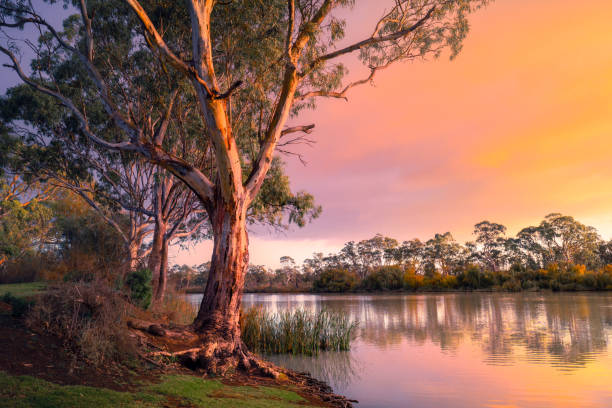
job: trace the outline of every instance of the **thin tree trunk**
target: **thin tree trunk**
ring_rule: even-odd
[[[168,259],[168,241],[165,236],[162,241],[162,245],[160,261],[158,273],[158,278],[157,289],[155,293],[155,301],[159,302],[163,301],[166,292],[167,286]]]
[[[159,286],[163,262],[162,261],[164,249],[164,244],[167,225],[158,217],[155,224],[153,239],[147,267],[151,271],[152,275],[153,290],[154,296],[154,301],[160,300],[159,293]]]

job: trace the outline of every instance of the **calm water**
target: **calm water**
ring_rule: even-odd
[[[612,407],[612,294],[435,294],[413,295],[287,295],[247,294],[244,298],[244,307],[262,306],[274,311],[290,308],[302,308],[313,310],[324,308],[346,312],[359,323],[358,337],[350,352],[325,353],[316,357],[268,356],[274,362],[292,369],[308,372],[332,385],[335,391],[359,401],[359,407]],[[202,295],[192,295],[192,300],[198,303]]]

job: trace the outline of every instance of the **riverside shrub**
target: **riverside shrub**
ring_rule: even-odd
[[[369,291],[384,290],[395,290],[403,288],[403,276],[404,272],[400,266],[383,266],[378,268],[367,276],[362,282],[362,288]]]
[[[334,268],[323,271],[313,284],[313,288],[315,291],[326,292],[346,292],[354,290],[360,282],[357,274],[346,269]]]
[[[313,286],[315,291],[339,292],[348,292],[358,289],[370,291],[380,291],[400,289],[415,291],[477,290],[482,289],[486,290],[515,292],[524,290],[531,291],[543,290],[564,291],[591,290],[612,290],[612,264],[594,270],[580,264],[558,264],[554,263],[540,269],[530,269],[517,264],[512,266],[507,270],[491,271],[483,269],[477,265],[469,265],[457,270],[452,274],[444,275],[434,270],[426,274],[419,273],[411,266],[404,268],[397,266],[385,266],[375,269],[360,282],[356,274],[346,269],[330,269],[322,273]]]
[[[403,285],[404,289],[409,290],[415,291],[422,287],[424,283],[424,279],[423,275],[417,274],[413,268],[409,268],[404,272],[403,279]]]

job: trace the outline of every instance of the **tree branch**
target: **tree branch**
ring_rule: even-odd
[[[281,133],[281,137],[286,135],[289,134],[297,132],[303,132],[309,134],[311,133],[315,126],[314,124],[310,124],[310,125],[297,126],[284,129]]]
[[[128,236],[117,222],[105,214],[105,213],[86,193],[81,187],[75,185],[59,179],[55,177],[56,183],[57,181],[59,187],[62,187],[72,191],[80,196],[84,200],[110,225],[115,229],[126,243],[130,241]]]
[[[336,51],[320,56],[308,64],[308,68],[304,72],[300,73],[300,76],[304,76],[322,62],[347,54],[365,47],[383,42],[396,40],[406,36],[422,26],[426,21],[430,19],[436,8],[433,5],[423,17],[410,27],[387,35],[376,37],[373,36],[369,38],[356,43]]]
[[[280,95],[274,107],[270,122],[266,130],[264,140],[252,170],[245,184],[247,198],[250,202],[256,197],[268,171],[271,165],[273,154],[282,132],[281,128],[286,122],[293,104],[295,93],[300,80],[296,68],[300,55],[310,38],[310,31],[314,28],[318,28],[334,6],[334,0],[325,0],[309,22],[303,24],[293,45],[290,52],[291,60],[286,63]]]
[[[288,60],[291,60],[291,53],[292,39],[294,27],[295,21],[294,23],[295,17],[295,0],[288,0],[288,16],[289,20],[287,30],[286,40],[285,47],[285,52]]]
[[[168,126],[170,122],[172,110],[173,110],[174,104],[178,95],[178,89],[176,89],[172,92],[169,103],[162,121],[157,129],[154,134],[153,143],[157,146],[161,146],[165,137]]]
[[[72,101],[61,94],[46,87],[29,78],[23,71],[14,54],[4,47],[0,46],[0,51],[9,57],[12,61],[13,65],[4,64],[4,66],[11,68],[18,74],[22,81],[38,91],[50,96],[56,99],[76,116],[79,121],[81,129],[87,137],[95,143],[109,149],[115,150],[134,151],[139,150],[137,145],[131,142],[112,143],[100,138],[93,134],[89,128],[88,121],[81,111],[76,107]]]
[[[212,98],[216,95],[206,81],[200,77],[194,67],[190,66],[177,56],[167,45],[157,30],[144,9],[137,0],[125,0],[134,11],[142,23],[146,31],[152,38],[155,45],[166,57],[171,64],[182,73],[194,80],[204,88],[207,94],[207,97]]]
[[[308,92],[302,95],[299,95],[294,98],[297,100],[302,100],[313,97],[327,97],[345,99],[343,100],[348,101],[348,97],[346,95],[349,90],[355,87],[372,81],[377,71],[387,68],[392,63],[396,60],[392,60],[387,63],[381,66],[375,67],[370,67],[370,74],[366,78],[350,83],[346,86],[340,91],[327,91],[323,90],[313,91]]]

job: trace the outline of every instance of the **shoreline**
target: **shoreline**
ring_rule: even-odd
[[[38,407],[37,401],[51,398],[60,406],[96,406],[100,408],[122,406],[162,407],[177,408],[187,406],[195,407],[230,406],[238,400],[243,407],[295,408],[302,407],[349,408],[355,401],[335,393],[327,383],[317,380],[308,374],[280,368],[284,375],[276,379],[259,376],[237,371],[224,376],[209,376],[197,371],[190,370],[176,363],[160,366],[144,363],[138,364],[128,361],[101,366],[97,366],[74,355],[64,347],[60,339],[47,334],[33,332],[25,326],[22,320],[0,312],[0,346],[4,350],[0,355],[0,399],[13,400],[16,406],[29,406]]]
[[[552,293],[556,294],[567,293],[612,293],[612,290],[590,290],[586,289],[578,290],[559,290],[557,291],[549,289],[526,290],[516,291],[509,291],[489,289],[476,289],[472,290],[458,289],[452,289],[448,290],[420,290],[416,291],[404,290],[366,291],[329,292],[317,291],[286,291],[274,290],[244,291],[244,294],[288,294],[331,295],[378,295],[401,294],[426,294],[477,293],[493,293],[510,294],[533,293]],[[190,295],[195,294],[199,294],[203,295],[203,291],[199,290],[192,290],[183,292]]]

